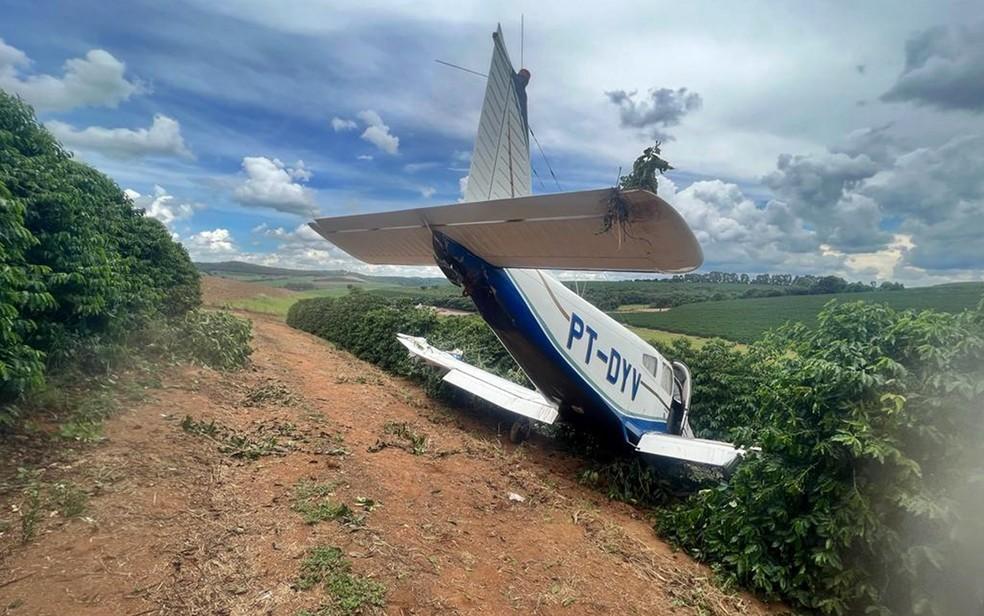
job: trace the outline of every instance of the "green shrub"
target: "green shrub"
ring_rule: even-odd
[[[189,312],[175,321],[171,327],[170,342],[174,354],[181,358],[218,369],[229,370],[241,368],[247,365],[251,352],[252,329],[250,322],[225,311],[214,311],[197,309]]]
[[[312,333],[328,340],[351,352],[361,359],[374,363],[387,370],[402,375],[409,375],[413,369],[406,350],[398,341],[395,334],[428,335],[437,324],[437,319],[430,310],[416,309],[406,301],[394,300],[367,293],[355,293],[337,298],[314,298],[297,301],[288,312],[287,325]]]
[[[429,308],[415,308],[411,300],[391,298],[371,293],[355,293],[346,296],[304,299],[293,304],[287,314],[288,325],[324,338],[351,352],[361,359],[374,363],[390,372],[427,382],[434,371],[423,369],[409,358],[407,350],[397,340],[396,333],[426,337],[433,344],[441,348],[461,350],[469,362],[481,368],[521,383],[528,383],[524,374],[485,322],[476,316],[438,318]]]

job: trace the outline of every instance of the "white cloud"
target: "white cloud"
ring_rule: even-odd
[[[367,155],[363,154],[364,155],[359,155],[355,158],[358,160],[365,161],[371,161],[375,158],[371,155]]]
[[[99,49],[90,50],[83,58],[68,59],[64,64],[64,74],[60,77],[49,75],[26,75],[22,73],[30,66],[30,60],[23,52],[5,43],[0,38],[0,89],[19,95],[38,110],[47,111],[64,111],[83,106],[99,106],[116,107],[119,103],[145,90],[141,82],[128,80],[124,77],[125,64],[106,51]]]
[[[246,206],[267,207],[284,212],[305,216],[313,216],[318,212],[312,193],[300,183],[307,182],[312,176],[311,172],[304,167],[302,161],[298,161],[294,167],[288,168],[278,158],[270,159],[263,157],[244,157],[242,165],[247,177],[243,184],[237,187],[234,192],[235,199]]]
[[[419,163],[409,163],[403,166],[403,170],[408,173],[413,174],[440,166],[441,163],[435,162],[421,162]]]
[[[374,145],[380,150],[389,154],[394,155],[398,153],[399,143],[398,137],[390,133],[390,129],[383,121],[377,112],[370,110],[364,110],[357,114],[360,119],[367,124],[367,127],[361,136],[362,139]]]
[[[899,268],[904,267],[904,258],[906,254],[914,245],[911,236],[903,234],[896,234],[885,248],[877,251],[862,253],[845,254],[827,245],[820,245],[821,254],[843,257],[846,265],[849,268],[859,276],[865,276],[881,280],[893,280],[897,275]]]
[[[242,257],[230,232],[224,228],[217,228],[212,230],[203,230],[192,235],[182,241],[194,261],[203,261],[225,260]]]
[[[195,206],[189,203],[177,202],[174,196],[167,193],[166,189],[156,184],[152,195],[142,195],[133,189],[127,189],[123,192],[133,201],[134,205],[145,210],[146,215],[161,221],[170,229],[173,223],[179,220],[190,218],[194,212]]]
[[[288,169],[288,173],[291,178],[298,181],[305,182],[309,181],[313,177],[313,173],[305,167],[303,160],[299,160],[294,163],[292,168]]]
[[[459,192],[460,190],[459,202],[463,202],[466,194],[469,178],[468,174],[459,179]]]
[[[437,192],[436,188],[428,186],[429,187],[423,187],[419,189],[421,196],[427,199],[431,198]]]
[[[344,119],[336,116],[331,119],[331,126],[335,132],[340,132],[354,130],[358,127],[355,121],[348,119]]]
[[[94,126],[79,130],[66,123],[58,121],[49,121],[45,125],[62,144],[71,149],[95,152],[114,158],[127,159],[148,156],[174,156],[190,159],[195,157],[184,143],[179,122],[169,117],[159,114],[153,118],[152,125],[148,128],[133,129],[119,128],[113,129]]]
[[[761,208],[745,195],[737,185],[716,180],[696,182],[679,192],[668,178],[660,179],[660,195],[674,206],[688,222],[702,246],[705,256],[705,269],[713,269],[750,272],[782,270],[787,271],[826,271],[841,264],[841,259],[821,255],[816,234],[791,212],[789,207],[782,202],[771,201]]]

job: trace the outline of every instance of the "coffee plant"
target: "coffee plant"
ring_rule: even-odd
[[[71,157],[36,119],[30,106],[0,90],[0,406],[14,401],[41,383],[48,372],[67,368],[99,369],[101,349],[111,350],[130,332],[158,316],[180,316],[201,302],[198,275],[184,248],[175,242],[161,223],[144,215],[108,177]],[[10,420],[7,406],[0,407],[0,425]]]

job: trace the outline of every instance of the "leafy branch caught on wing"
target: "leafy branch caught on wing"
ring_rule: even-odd
[[[655,194],[658,188],[658,176],[674,168],[666,160],[661,157],[660,142],[656,142],[653,146],[647,147],[633,164],[632,171],[627,175],[620,175],[617,186],[613,188],[610,194],[607,211],[603,221],[602,227],[598,234],[607,233],[614,227],[618,227],[618,236],[619,246],[625,237],[633,237],[628,230],[631,214],[630,210],[631,204],[623,195],[623,191],[637,189],[647,190]]]

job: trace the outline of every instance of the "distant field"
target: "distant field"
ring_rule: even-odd
[[[681,339],[687,340],[692,346],[699,349],[709,342],[711,338],[706,338],[679,333],[633,326],[628,326],[628,328],[644,340],[660,348],[670,347],[676,340]]]
[[[203,287],[203,301],[207,306],[238,309],[284,317],[292,304],[298,300],[311,297],[338,296],[348,294],[348,289],[344,286],[300,292],[292,291],[282,288],[259,283],[246,281],[240,278],[234,279],[207,275],[202,277]]]
[[[317,297],[336,297],[348,294],[348,290],[342,287],[335,289],[322,289],[292,293],[290,296],[273,296],[261,294],[252,297],[233,300],[226,302],[226,307],[273,315],[284,319],[291,305],[301,299]]]
[[[421,286],[451,286],[442,278],[434,278],[370,275],[342,270],[300,270],[263,266],[242,262],[230,261],[215,263],[195,263],[200,272],[207,275],[246,282],[258,283],[271,287],[298,287],[293,290],[330,289],[345,288],[349,285],[360,287],[366,290],[390,287],[417,288]]]
[[[318,288],[301,291],[294,291],[284,288],[285,283],[296,282],[296,277],[284,276],[266,276],[258,278],[250,274],[222,272],[222,275],[202,275],[204,302],[210,306],[237,309],[272,315],[284,318],[292,304],[301,299],[317,297],[337,297],[349,294],[351,286],[373,293],[389,297],[405,297],[424,302],[451,297],[460,297],[460,290],[450,285],[430,286],[424,285],[416,286],[392,284],[371,279],[367,281],[352,283],[321,280]]]
[[[612,313],[613,317],[628,325],[705,337],[719,337],[746,343],[756,340],[767,330],[788,321],[815,324],[816,316],[825,304],[832,300],[844,302],[861,301],[885,303],[897,309],[934,309],[946,312],[956,312],[976,306],[984,291],[984,283],[959,283],[895,291],[877,291],[858,293],[792,296],[704,302],[682,305],[665,312]]]

